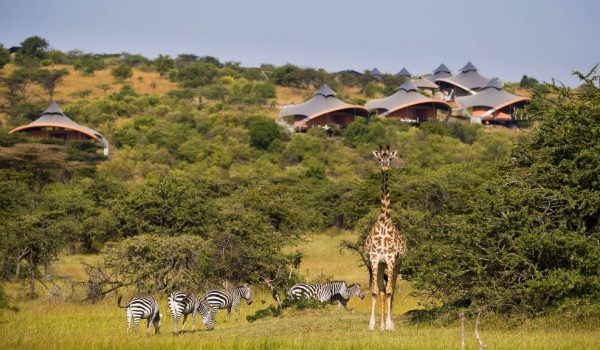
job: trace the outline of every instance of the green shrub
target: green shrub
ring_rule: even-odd
[[[268,149],[272,142],[276,140],[280,140],[283,138],[281,129],[277,123],[271,119],[264,117],[260,117],[255,119],[250,123],[249,128],[250,144],[254,147],[265,150]]]

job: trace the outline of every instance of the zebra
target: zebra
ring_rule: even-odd
[[[299,298],[303,296],[304,297],[308,299],[313,298],[311,297],[315,294],[315,290],[311,284],[299,283],[291,287],[287,293],[288,296],[293,299]]]
[[[205,297],[208,303],[215,311],[221,309],[227,309],[227,317],[230,318],[231,311],[232,307],[236,312],[236,321],[239,316],[239,304],[242,298],[246,300],[247,305],[251,305],[252,301],[250,287],[246,284],[243,285],[235,288],[228,292],[223,290],[212,290],[206,293]]]
[[[343,298],[340,294],[336,294],[329,300],[333,303],[337,302],[338,306],[338,308],[342,306],[343,306],[346,311],[352,311],[352,308],[348,309],[347,304],[350,298],[354,296],[358,296],[360,299],[364,299],[365,296],[361,289],[361,288],[360,284],[353,284],[347,287],[348,298]]]
[[[150,295],[145,296],[135,297],[129,300],[125,306],[121,306],[122,296],[119,296],[117,305],[121,308],[125,308],[127,317],[127,334],[129,334],[131,324],[133,321],[133,332],[135,333],[138,325],[141,319],[148,319],[147,329],[147,333],[150,334],[150,328],[151,322],[155,329],[155,334],[159,334],[161,325],[161,321],[160,320],[162,316],[159,311],[158,303],[154,297]]]
[[[195,317],[197,312],[200,312],[203,320],[203,323],[209,331],[214,329],[214,314],[216,310],[214,311],[207,302],[205,298],[198,298],[195,294],[181,291],[175,291],[170,294],[168,298],[168,302],[174,322],[174,333],[177,333],[177,326],[180,318],[183,314],[183,321],[181,329],[181,332],[183,332],[187,318],[190,313],[192,314],[192,331],[195,331]]]
[[[288,291],[288,295],[294,298],[297,298],[301,296],[311,299],[316,299],[322,302],[329,301],[334,295],[338,294],[342,297],[348,299],[348,294],[346,282],[342,281],[331,281],[320,284],[296,284]]]

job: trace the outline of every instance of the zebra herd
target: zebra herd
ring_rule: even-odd
[[[246,300],[247,304],[252,304],[250,286],[245,284],[229,291],[219,290],[212,290],[208,292],[201,298],[194,293],[182,291],[175,291],[170,294],[168,298],[168,303],[174,323],[174,332],[178,333],[178,325],[179,321],[183,315],[181,333],[184,330],[188,315],[192,314],[192,330],[195,330],[195,317],[197,313],[200,313],[203,323],[208,330],[214,329],[214,321],[216,313],[220,309],[228,309],[228,317],[232,308],[236,311],[236,319],[239,314],[239,304],[242,298]],[[127,334],[133,324],[133,332],[135,332],[142,318],[147,320],[147,333],[150,334],[150,325],[154,326],[156,335],[160,332],[161,320],[158,303],[154,297],[150,296],[145,296],[135,297],[129,300],[125,306],[121,306],[122,297],[118,298],[118,306],[126,309],[127,323]]]
[[[237,320],[239,313],[239,304],[243,298],[249,306],[252,302],[250,287],[245,284],[228,291],[222,290],[210,290],[202,298],[191,292],[181,291],[173,291],[168,298],[168,303],[174,324],[174,333],[178,333],[178,321],[183,317],[181,332],[183,332],[189,314],[192,318],[192,330],[195,330],[195,318],[198,312],[201,316],[203,323],[208,330],[213,330],[215,317],[218,310],[226,309],[229,319],[232,307],[235,311]],[[343,281],[332,281],[320,284],[296,284],[289,289],[287,293],[288,297],[292,299],[304,298],[317,300],[321,302],[328,302],[337,303],[339,307],[343,306],[348,311],[347,304],[351,297],[357,296],[363,299],[364,295],[359,284],[348,285]],[[160,332],[162,314],[160,314],[158,303],[152,295],[131,298],[125,306],[121,306],[122,297],[118,298],[117,306],[126,309],[127,323],[127,334],[133,324],[133,332],[135,332],[142,318],[147,320],[147,331],[149,335],[151,325],[155,328],[156,335]]]

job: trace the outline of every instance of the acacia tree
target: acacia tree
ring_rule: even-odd
[[[584,89],[573,90],[566,87],[553,86],[550,97],[538,93],[525,113],[540,123],[529,140],[515,149],[510,158],[488,173],[486,181],[472,191],[469,199],[462,202],[459,212],[454,215],[441,213],[431,220],[428,231],[412,231],[412,250],[402,271],[414,281],[416,289],[448,308],[463,307],[485,307],[502,312],[524,312],[536,315],[551,308],[571,303],[599,302],[600,298],[600,283],[598,271],[600,264],[600,144],[600,76],[594,68],[588,75],[577,74],[584,82]]]
[[[48,207],[42,191],[47,185],[64,177],[64,156],[59,152],[45,145],[21,145],[1,150],[0,155],[0,201],[3,208],[0,214],[0,229],[3,233],[3,238],[0,242],[2,276],[7,279],[10,275],[20,279],[21,266],[24,261],[28,268],[29,290],[30,296],[35,296],[35,282],[39,277],[38,269],[42,266],[47,273],[50,264],[54,261],[63,242],[59,229],[55,226],[56,222],[57,212]]]
[[[47,92],[50,101],[52,101],[57,87],[63,80],[65,76],[69,74],[68,70],[64,69],[53,70],[43,69],[39,69],[34,73],[33,77],[36,82]]]

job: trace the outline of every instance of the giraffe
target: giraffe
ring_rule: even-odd
[[[389,144],[385,149],[380,146],[378,151],[374,151],[373,153],[379,164],[382,174],[382,187],[381,212],[376,222],[365,240],[364,251],[370,266],[372,279],[371,283],[372,307],[369,330],[375,330],[375,311],[378,293],[381,303],[381,320],[380,329],[391,331],[395,329],[391,314],[393,297],[395,285],[401,260],[406,255],[406,241],[401,232],[394,225],[389,213],[390,199],[388,185],[388,170],[392,159],[396,155],[396,151],[390,151]],[[387,274],[387,284],[385,281],[384,274]]]

